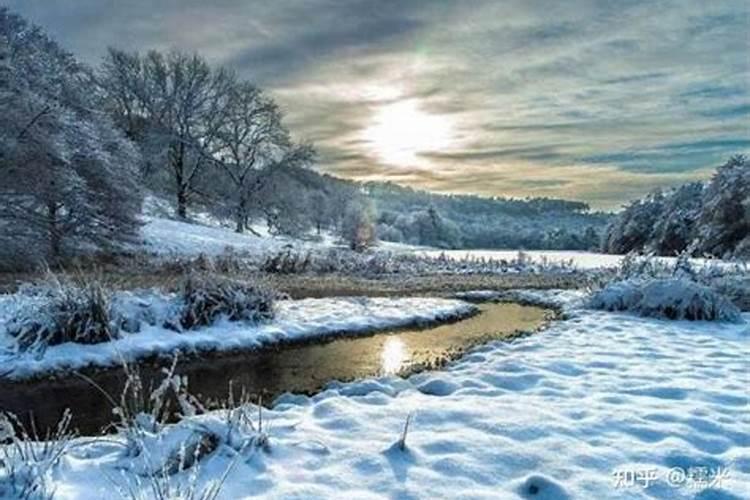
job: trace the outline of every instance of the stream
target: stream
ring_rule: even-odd
[[[181,359],[175,372],[188,377],[190,393],[205,401],[220,403],[227,400],[230,384],[235,395],[246,394],[255,402],[261,394],[263,402],[272,402],[275,397],[286,392],[315,394],[333,380],[348,381],[376,376],[391,375],[405,376],[426,369],[440,369],[446,362],[459,358],[468,348],[494,340],[508,339],[537,330],[553,317],[552,312],[542,308],[509,303],[482,303],[478,314],[459,321],[426,328],[412,328],[388,330],[357,336],[342,336],[313,343],[294,344],[248,352],[219,354]],[[83,435],[98,434],[115,421],[111,403],[91,381],[118,401],[126,382],[123,368],[112,369],[83,371],[89,380],[73,375],[22,382],[0,381],[0,408],[14,413],[27,423],[33,415],[36,428],[44,435],[44,430],[54,426],[67,407],[73,412],[73,425]],[[151,360],[138,366],[144,385],[153,388],[162,380],[164,367],[169,365],[168,361]]]

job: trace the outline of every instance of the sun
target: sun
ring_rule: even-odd
[[[363,131],[363,138],[384,163],[396,166],[419,166],[425,162],[418,154],[445,149],[452,139],[452,127],[450,121],[442,116],[428,113],[421,110],[416,100],[409,99],[390,103],[380,107],[374,115],[371,124]]]

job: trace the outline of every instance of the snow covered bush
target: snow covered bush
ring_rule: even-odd
[[[598,289],[612,283],[633,281],[640,282],[648,280],[665,279],[679,279],[689,281],[710,289],[716,293],[726,298],[742,311],[750,311],[750,267],[745,263],[730,264],[713,260],[697,262],[691,258],[689,252],[683,252],[673,262],[653,256],[641,256],[631,253],[623,258],[619,267],[612,271],[606,270],[590,273],[588,277],[591,288]]]
[[[613,311],[629,311],[643,316],[677,320],[711,320],[737,322],[741,321],[739,309],[728,300],[707,287],[694,282],[679,278],[669,278],[665,279],[616,281],[596,292],[588,299],[589,308]]]
[[[303,253],[295,250],[290,246],[276,253],[269,255],[261,264],[260,269],[265,272],[280,274],[289,274],[306,272],[309,268],[311,263],[311,255],[310,251]]]
[[[180,295],[182,306],[179,322],[181,327],[187,329],[211,325],[222,316],[231,321],[259,321],[274,318],[274,301],[277,296],[276,292],[263,284],[241,282],[210,273],[202,274],[190,274],[184,281]]]
[[[110,295],[97,280],[93,279],[76,282],[51,276],[46,284],[27,287],[23,291],[27,296],[28,302],[7,325],[7,331],[16,341],[20,350],[44,349],[49,346],[70,342],[89,344],[105,342],[117,337],[119,333],[110,320]]]
[[[710,287],[722,295],[726,297],[742,311],[750,311],[750,272],[743,274],[731,274],[724,276],[720,276],[710,280]]]
[[[514,259],[498,259],[472,256],[454,257],[444,254],[434,256],[369,249],[364,251],[354,251],[343,248],[332,248],[321,250],[300,250],[290,247],[277,253],[269,255],[261,265],[260,270],[264,272],[282,274],[302,273],[306,272],[323,274],[334,273],[371,277],[393,274],[497,274],[522,272],[537,273],[547,272],[570,273],[575,271],[572,261],[555,262],[544,259],[534,261],[521,251]]]

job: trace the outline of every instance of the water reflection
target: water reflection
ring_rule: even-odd
[[[253,399],[263,393],[263,402],[271,402],[277,395],[287,392],[314,394],[333,380],[345,381],[380,375],[405,375],[421,369],[439,366],[443,362],[457,357],[468,348],[492,340],[514,337],[519,330],[531,330],[543,325],[548,313],[543,309],[512,304],[481,304],[481,314],[458,322],[421,329],[398,329],[373,335],[358,335],[351,338],[340,338],[321,343],[294,345],[251,352],[226,354],[185,359],[177,367],[178,373],[189,378],[191,392],[203,401],[226,399],[228,386],[232,384],[235,395],[245,392]],[[82,434],[93,435],[112,422],[111,403],[82,378],[72,376],[31,382],[15,382],[0,378],[0,409],[28,417],[32,411],[37,429],[42,433],[54,428],[66,407],[73,407],[74,424]],[[121,369],[85,371],[107,394],[120,395],[128,379]],[[156,359],[141,362],[138,367],[146,387],[155,387],[162,383],[164,360]]]
[[[405,361],[409,358],[407,347],[405,343],[402,339],[395,337],[390,337],[384,342],[381,354],[381,371],[386,375],[393,375],[399,373],[404,367]]]

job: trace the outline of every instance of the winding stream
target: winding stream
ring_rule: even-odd
[[[190,392],[203,401],[226,401],[231,382],[234,394],[262,395],[265,402],[285,392],[314,394],[332,380],[349,381],[372,376],[391,375],[404,376],[421,370],[439,368],[448,361],[459,357],[466,349],[492,340],[512,338],[522,333],[537,330],[552,317],[551,311],[536,307],[505,303],[479,304],[480,313],[460,321],[422,329],[402,329],[378,332],[366,336],[342,337],[320,342],[285,346],[281,348],[187,359],[178,363],[177,372],[188,377]],[[65,408],[72,408],[74,426],[83,434],[96,434],[113,421],[112,404],[89,382],[75,375],[27,382],[0,381],[0,408],[13,412],[27,422],[31,413],[39,430],[55,425]],[[126,379],[122,369],[86,372],[87,377],[118,400]],[[152,361],[139,366],[146,387],[158,385],[165,362]]]

